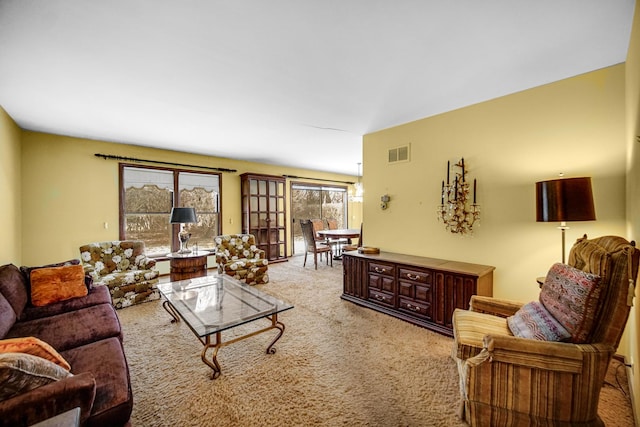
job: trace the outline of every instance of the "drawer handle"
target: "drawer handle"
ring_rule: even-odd
[[[384,268],[381,269],[377,267],[374,267],[374,270],[379,273],[385,273],[386,271],[386,269]]]
[[[409,279],[414,280],[414,281],[419,279],[421,277],[418,275],[412,275],[411,273],[407,273],[406,275]]]
[[[418,306],[412,306],[412,305],[407,303],[406,306],[407,309],[414,312],[418,312],[420,311],[420,307]]]
[[[377,294],[373,296],[375,297],[374,298],[380,301],[385,301],[385,297],[381,295]]]

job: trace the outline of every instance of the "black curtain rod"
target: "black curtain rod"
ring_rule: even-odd
[[[343,181],[335,180],[323,179],[317,178],[303,177],[292,175],[281,175],[286,178],[299,179],[305,179],[319,181],[349,184],[355,184],[355,182],[349,181]]]
[[[118,156],[95,153],[95,157],[100,157],[106,160],[108,159],[115,160],[134,162],[144,162],[158,164],[178,166],[211,170],[222,172],[229,172],[233,173],[238,171],[234,169],[219,168],[186,164],[170,162],[159,161],[142,159],[127,157]]]

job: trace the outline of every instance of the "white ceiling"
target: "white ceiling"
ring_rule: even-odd
[[[24,129],[355,175],[362,156],[362,135],[615,64],[626,60],[634,6],[634,0],[271,0],[113,0],[0,0],[0,105]]]

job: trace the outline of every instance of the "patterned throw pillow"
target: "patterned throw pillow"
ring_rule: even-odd
[[[574,343],[583,343],[587,341],[593,328],[600,301],[601,290],[600,283],[601,279],[598,275],[585,272],[565,264],[557,263],[552,266],[547,275],[540,294],[540,301],[548,311],[571,335],[570,341]]]
[[[0,400],[4,400],[15,395],[22,393],[64,378],[72,376],[72,374],[59,366],[43,358],[23,353],[4,353],[0,355],[0,385]]]
[[[45,342],[35,337],[23,337],[21,338],[12,338],[0,340],[0,353],[25,353],[40,357],[50,361],[54,363],[68,371],[70,370],[70,366],[68,363],[55,349]]]
[[[76,297],[85,296],[88,294],[84,279],[84,268],[80,265],[72,265],[68,266],[35,269],[31,273],[31,301],[34,306],[42,306],[56,302]]]
[[[518,337],[548,341],[564,341],[571,337],[570,333],[554,318],[549,313],[541,303],[535,301],[526,304],[512,316],[507,318],[507,323],[513,335]]]

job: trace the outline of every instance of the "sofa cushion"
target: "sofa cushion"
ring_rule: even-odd
[[[158,282],[159,271],[155,270],[127,270],[108,273],[93,282],[96,286],[103,285],[113,289],[117,288],[130,289],[130,291],[145,291],[147,290]],[[135,289],[136,286],[143,288],[144,289]]]
[[[71,266],[51,267],[34,270],[31,274],[31,303],[35,306],[44,306],[53,303],[77,297],[87,296],[88,292],[84,282],[84,271],[82,265],[69,265]]]
[[[129,372],[123,348],[121,342],[115,338],[111,338],[98,341],[62,352],[65,359],[69,361],[72,367],[72,372],[77,375],[88,371],[94,376],[96,383],[96,393],[91,415],[91,425],[123,425],[130,419],[133,403],[132,392],[130,386]]]
[[[599,285],[601,278],[597,274],[588,273],[565,264],[555,263],[550,269],[547,275],[539,297],[540,301],[548,311],[571,335],[570,341],[574,343],[582,343],[586,342],[593,328],[600,301],[601,289]]]
[[[78,297],[49,304],[41,307],[37,307],[28,305],[24,310],[19,320],[23,321],[52,316],[63,313],[77,310],[99,304],[111,304],[111,297],[108,289],[103,286],[97,286],[90,289],[85,297]]]
[[[68,371],[70,370],[70,366],[67,362],[55,349],[45,342],[34,337],[23,337],[21,338],[16,338],[0,340],[0,353],[24,353],[29,354],[46,359],[54,363]]]
[[[21,322],[17,322],[9,332],[7,338],[34,336],[48,343],[60,352],[70,348],[82,345],[102,339],[112,337],[121,337],[121,327],[115,311],[111,305],[100,304],[71,312],[48,317]]]
[[[30,288],[31,272],[37,269],[43,268],[58,267],[73,265],[80,265],[80,259],[72,259],[67,261],[39,266],[21,266],[20,270],[23,274],[25,276],[28,289],[28,294],[30,298]],[[92,287],[93,279],[89,274],[85,274],[84,280],[87,288],[89,291]]]
[[[0,338],[4,338],[12,327],[13,327],[17,320],[17,317],[12,307],[6,298],[0,293]]]
[[[512,316],[507,317],[507,321],[510,331],[517,337],[547,341],[564,341],[572,336],[546,309],[540,302],[535,301],[526,304]]]
[[[8,264],[0,267],[0,292],[7,300],[18,318],[20,317],[28,301],[28,289],[25,277],[15,265],[11,264]]]
[[[48,360],[30,354],[22,353],[2,353],[0,356],[0,400],[4,400],[13,396],[36,388],[67,377],[72,376],[72,374],[66,370]]]

